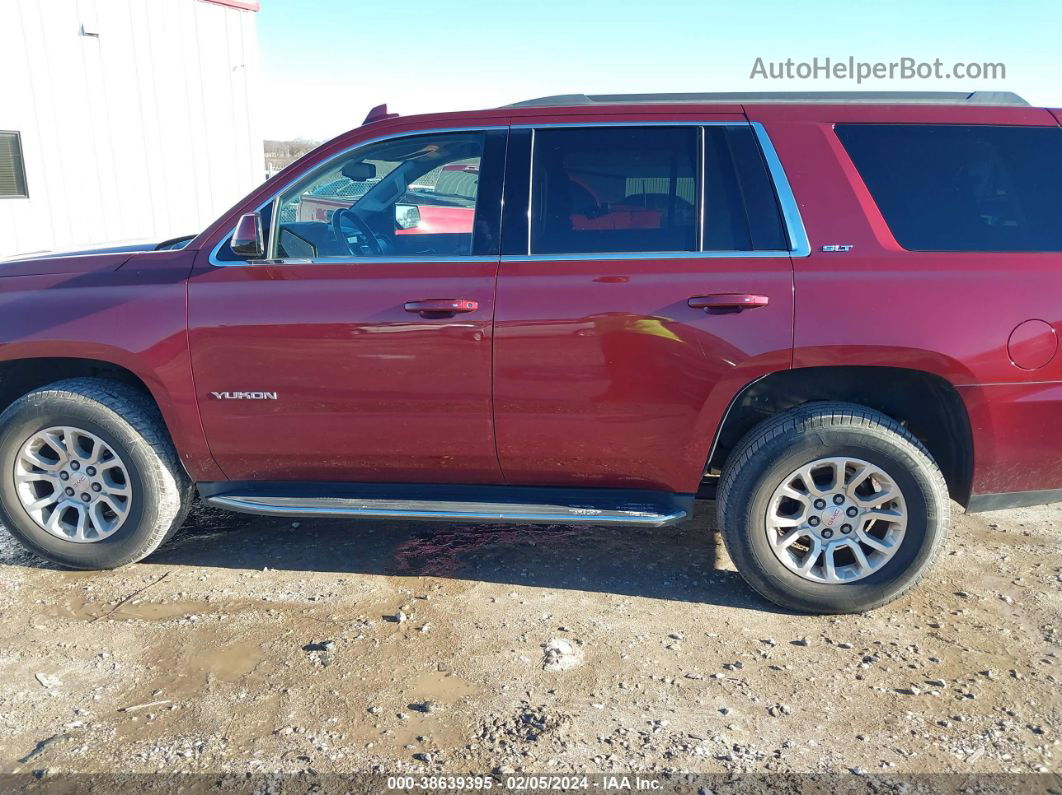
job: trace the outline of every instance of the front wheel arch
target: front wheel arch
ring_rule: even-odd
[[[74,378],[53,383],[32,391],[15,401],[0,414],[0,520],[17,539],[40,556],[68,567],[86,569],[116,568],[141,559],[169,539],[182,523],[192,500],[192,483],[180,463],[156,405],[136,389],[113,380],[94,378]],[[25,495],[19,492],[19,462],[24,445],[37,434],[55,427],[83,430],[101,440],[128,464],[130,503],[129,515],[114,533],[87,541],[50,530],[48,521],[41,522],[29,509]],[[68,477],[55,485],[69,496],[59,498],[64,504],[86,496],[87,486],[68,476],[83,474],[58,456],[50,455],[41,470]],[[67,459],[87,464],[86,451],[76,454],[69,447]],[[71,495],[64,487],[75,487],[82,490]]]

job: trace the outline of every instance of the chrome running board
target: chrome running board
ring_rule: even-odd
[[[676,524],[687,517],[687,511],[678,508],[666,513],[616,508],[598,508],[549,504],[475,502],[465,501],[385,499],[350,497],[245,496],[228,494],[206,496],[206,502],[215,507],[241,512],[268,516],[420,520],[534,524],[615,525],[662,527]]]

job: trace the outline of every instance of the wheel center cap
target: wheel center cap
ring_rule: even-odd
[[[80,489],[85,483],[89,478],[85,473],[79,473],[74,475],[71,482],[72,487],[76,489]]]
[[[824,511],[822,515],[822,527],[831,529],[840,524],[845,514],[845,512],[842,506],[831,506]]]

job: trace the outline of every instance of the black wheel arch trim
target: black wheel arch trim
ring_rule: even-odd
[[[939,437],[935,436],[942,429],[932,426],[927,429],[936,439],[922,439],[945,474],[951,497],[967,509],[972,499],[974,456],[974,440],[967,409],[955,385],[940,375],[924,370],[886,365],[854,365],[800,367],[777,370],[752,379],[733,395],[715,431],[703,471],[705,478],[718,474],[725,463],[727,455],[738,446],[740,439],[761,421],[784,411],[811,403],[840,401],[853,403],[877,410],[916,432],[918,428],[909,426],[909,418],[893,408],[904,399],[879,401],[858,395],[830,393],[831,379],[847,378],[854,383],[861,383],[864,377],[886,378],[889,373],[913,379],[922,379],[927,387],[940,389],[942,395],[950,403],[949,410],[940,413],[954,424]],[[758,413],[753,407],[743,406],[757,389],[766,389],[793,379],[793,392],[804,396],[787,405],[783,403]],[[733,423],[737,414],[746,410],[752,419],[735,427]],[[808,384],[814,382],[821,392],[808,391]],[[945,443],[949,432],[958,445]]]

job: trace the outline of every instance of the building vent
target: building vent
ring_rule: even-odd
[[[27,187],[20,136],[18,132],[8,132],[0,131],[0,197],[28,197]]]

